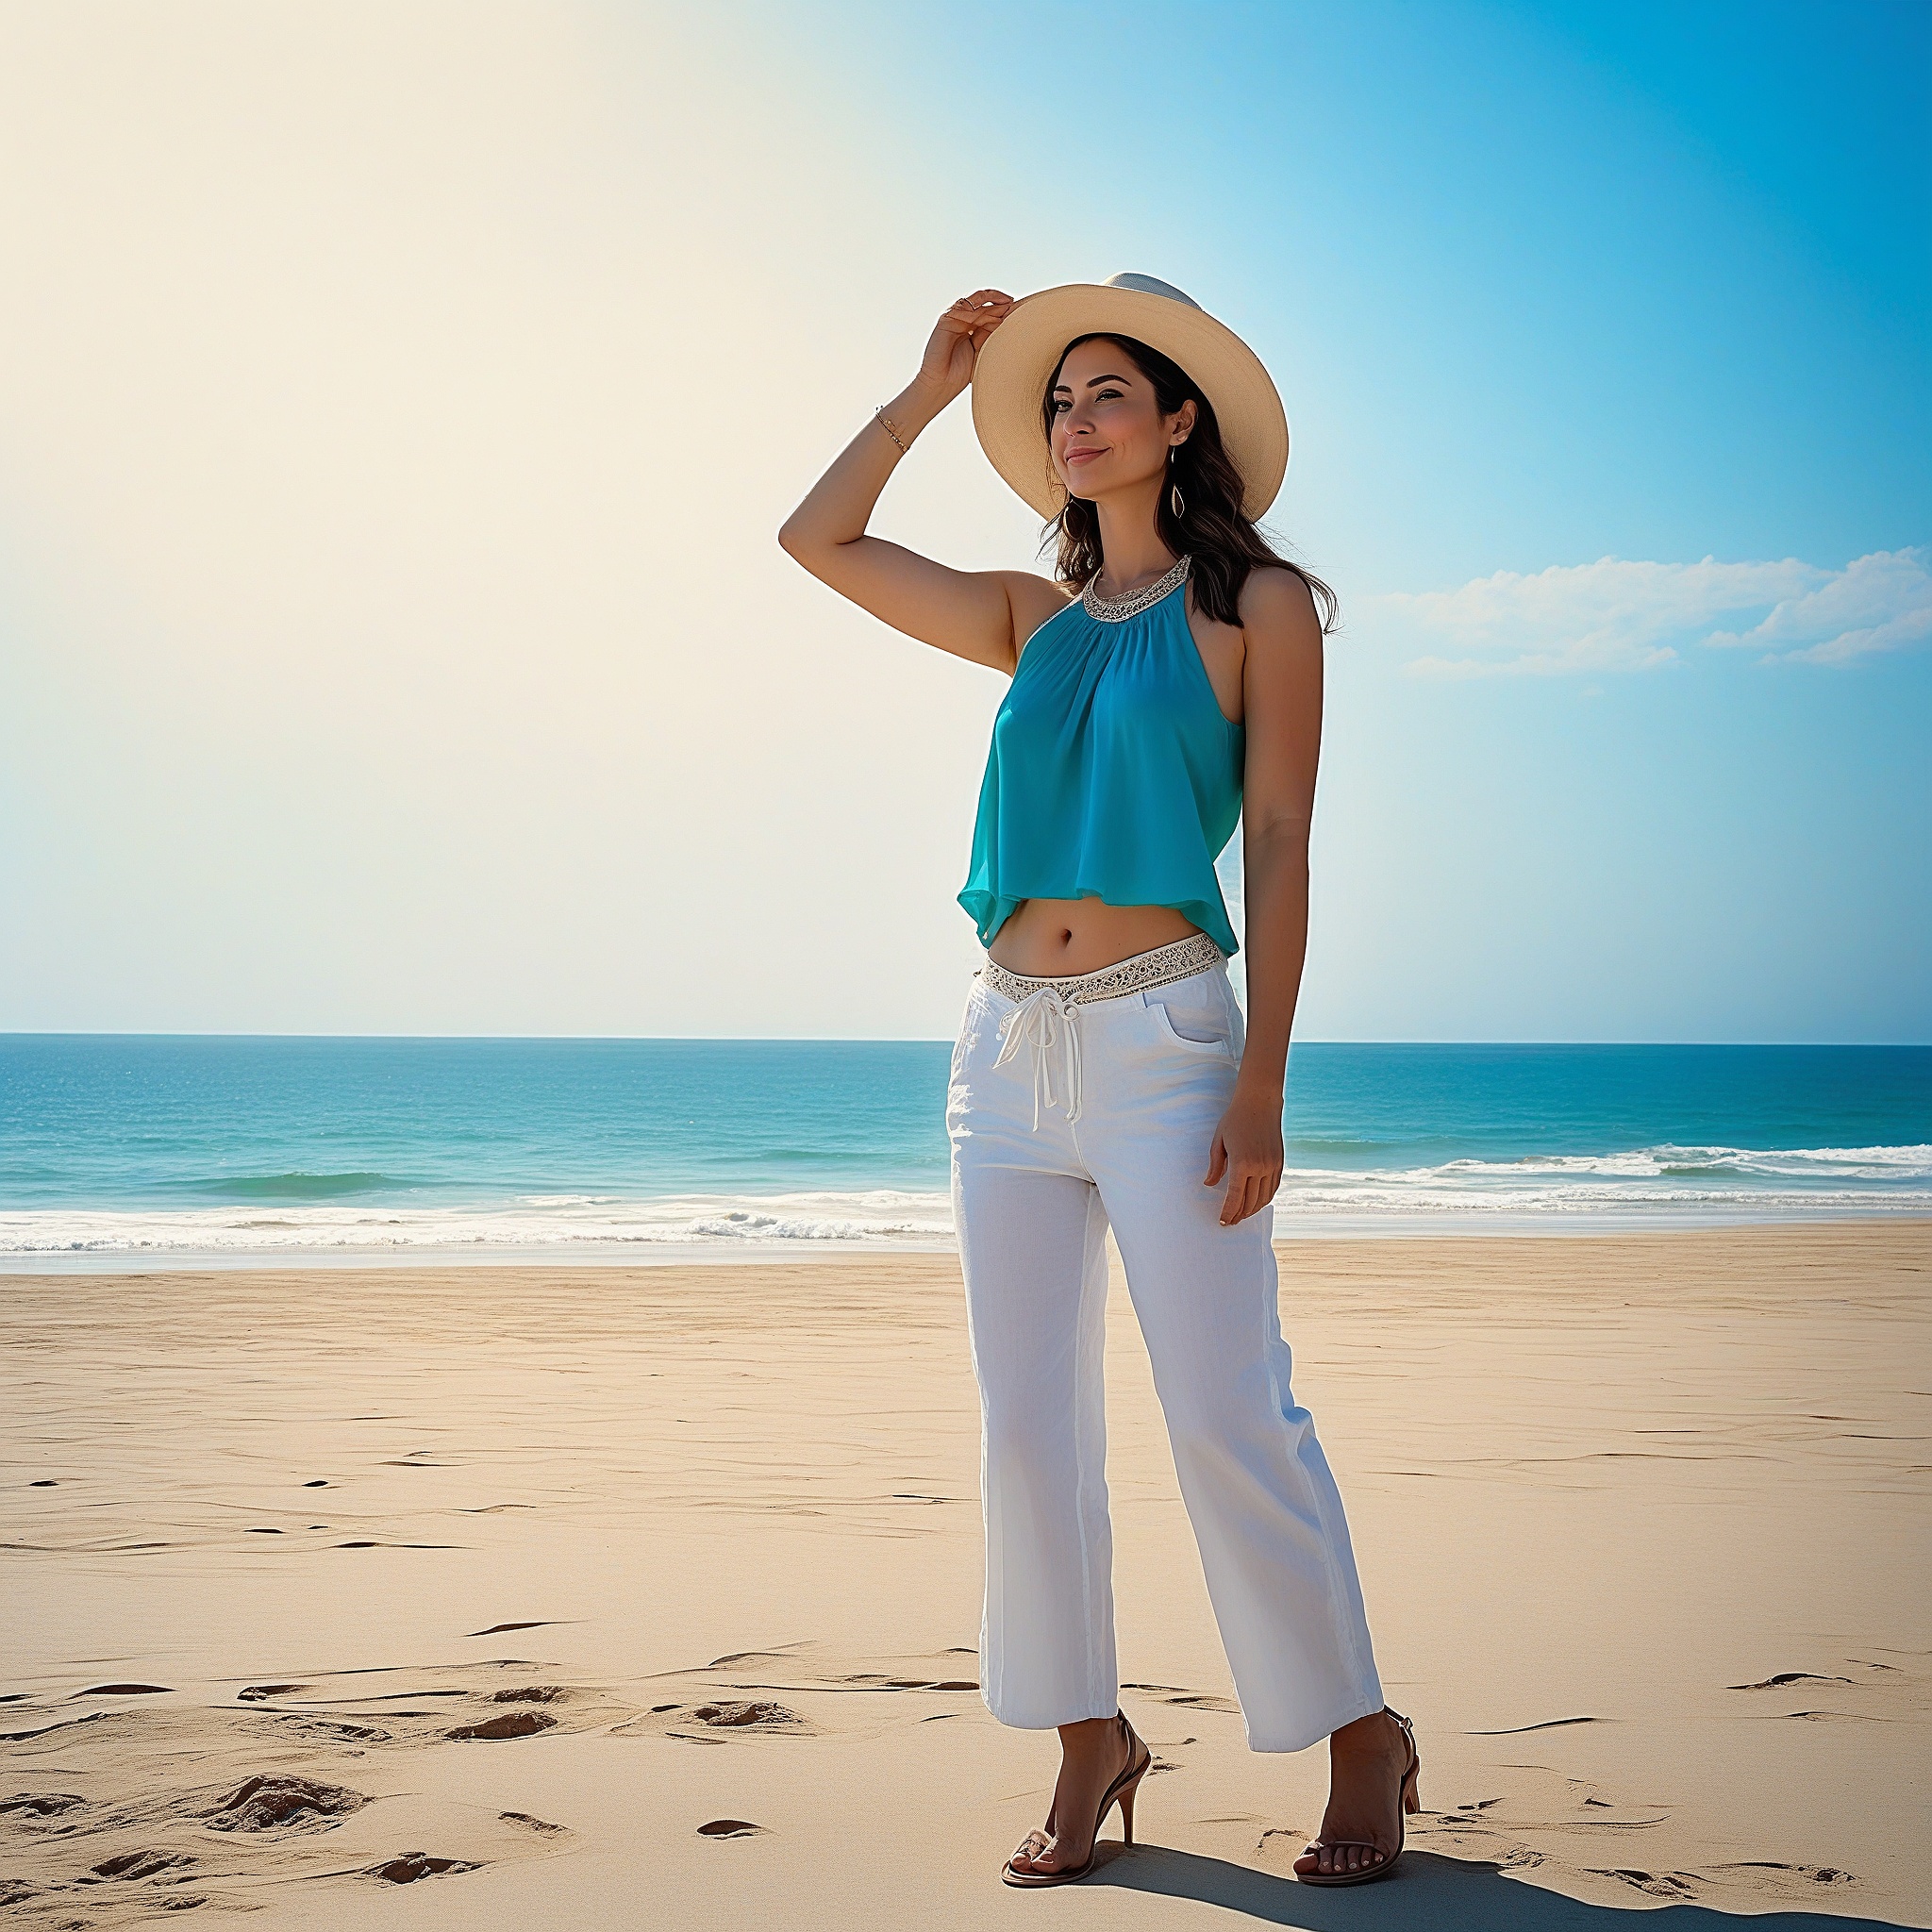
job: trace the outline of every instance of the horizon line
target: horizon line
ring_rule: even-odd
[[[215,1031],[178,1029],[123,1029],[0,1028],[0,1042],[58,1040],[77,1041],[387,1041],[398,1043],[608,1044],[632,1043],[737,1045],[952,1045],[951,1036],[810,1034],[807,1035],[747,1035],[539,1033]],[[1597,1039],[1390,1038],[1291,1039],[1292,1046],[1452,1046],[1510,1048],[1661,1048],[1932,1049],[1932,1039]]]

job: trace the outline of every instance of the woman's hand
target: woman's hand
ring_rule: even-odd
[[[970,384],[981,347],[1015,305],[1014,298],[997,290],[982,289],[955,302],[940,318],[925,347],[915,385],[932,397],[935,413],[957,398]]]
[[[855,436],[780,528],[779,544],[812,575],[886,624],[954,655],[1011,676],[1027,637],[1066,603],[1066,591],[1045,578],[1019,571],[957,571],[870,533],[868,525],[882,490],[911,441],[969,384],[981,348],[1016,304],[1002,291],[984,288],[956,302],[941,318],[925,348],[919,375]]]
[[[1238,1086],[1234,1098],[1216,1130],[1204,1186],[1214,1187],[1226,1175],[1227,1186],[1220,1217],[1222,1225],[1230,1227],[1266,1207],[1274,1197],[1280,1184],[1284,1163],[1280,1095],[1252,1095]]]

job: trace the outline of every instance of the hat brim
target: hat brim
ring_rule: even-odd
[[[1257,357],[1233,331],[1200,308],[1151,291],[1105,285],[1073,284],[1040,291],[1018,302],[981,349],[972,383],[972,420],[982,447],[998,474],[1041,518],[1052,519],[1063,507],[1068,494],[1053,470],[1041,415],[1045,386],[1069,341],[1088,334],[1120,334],[1146,343],[1180,365],[1212,405],[1225,449],[1243,479],[1243,512],[1257,520],[1273,503],[1284,479],[1290,450],[1289,425],[1279,392]]]

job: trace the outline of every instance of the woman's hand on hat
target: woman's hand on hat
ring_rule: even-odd
[[[935,408],[942,408],[964,391],[972,380],[979,351],[993,331],[1015,306],[1014,298],[997,289],[980,289],[952,304],[939,320],[926,345],[914,385],[933,396]]]

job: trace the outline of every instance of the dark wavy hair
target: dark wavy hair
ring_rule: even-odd
[[[1251,572],[1257,568],[1284,568],[1302,579],[1314,598],[1324,633],[1335,627],[1340,603],[1328,585],[1274,550],[1241,508],[1245,484],[1224,446],[1212,405],[1185,371],[1163,354],[1132,338],[1097,330],[1069,341],[1049,377],[1041,402],[1043,426],[1050,440],[1055,415],[1053,392],[1067,356],[1082,343],[1102,339],[1117,345],[1152,385],[1160,414],[1173,415],[1191,399],[1198,411],[1193,430],[1174,454],[1170,475],[1183,495],[1182,515],[1174,516],[1170,491],[1163,486],[1157,512],[1158,536],[1176,556],[1191,555],[1195,601],[1207,616],[1238,626],[1240,595]],[[1097,509],[1091,502],[1070,495],[1060,513],[1048,524],[1042,545],[1057,541],[1056,573],[1060,582],[1078,592],[1095,577],[1104,563]]]

